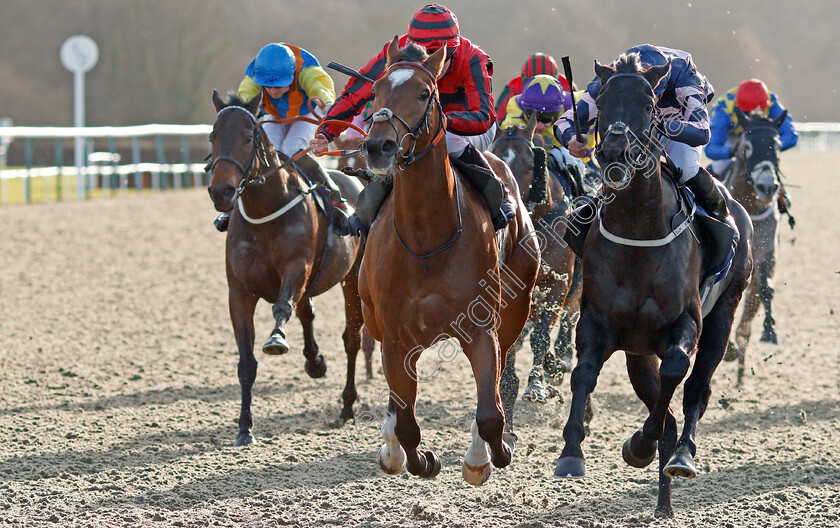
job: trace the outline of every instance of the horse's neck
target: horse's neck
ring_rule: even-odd
[[[290,199],[289,186],[297,177],[285,169],[281,169],[268,177],[264,183],[247,186],[241,196],[249,216],[255,217],[266,216],[280,209]],[[267,173],[279,165],[279,160],[273,151],[269,157],[269,167],[261,166],[259,170],[261,174]]]
[[[422,253],[433,250],[451,238],[457,230],[459,226],[454,172],[449,162],[445,142],[441,142],[426,155],[408,167],[394,179],[394,221],[401,237],[414,252]]]
[[[654,174],[646,174],[640,171],[634,173],[626,187],[608,191],[602,206],[602,216],[604,224],[611,233],[633,239],[652,239],[664,237],[670,232],[670,216],[674,213],[675,193],[669,188],[665,188],[658,164]]]

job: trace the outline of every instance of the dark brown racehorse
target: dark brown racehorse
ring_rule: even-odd
[[[400,51],[395,37],[387,51],[388,71],[375,83],[374,120],[363,146],[369,169],[376,177],[393,179],[393,190],[370,230],[359,282],[366,327],[382,345],[383,367],[390,391],[389,409],[383,429],[384,444],[378,454],[379,464],[386,473],[399,473],[405,466],[411,474],[431,479],[440,471],[440,459],[433,451],[418,451],[420,432],[414,412],[418,380],[416,366],[419,355],[425,349],[450,338],[457,339],[470,363],[477,383],[477,413],[471,428],[473,441],[466,453],[462,470],[466,481],[477,486],[488,479],[492,465],[503,468],[511,462],[513,435],[503,437],[506,423],[498,386],[507,351],[520,334],[527,318],[539,257],[531,222],[521,203],[518,215],[498,239],[481,196],[450,166],[436,81],[443,67],[445,47],[428,57],[424,49],[411,43]],[[517,184],[504,163],[491,156],[492,165],[514,189]]]
[[[775,119],[758,116],[748,116],[736,108],[737,120],[744,129],[736,148],[735,162],[726,183],[734,198],[740,202],[750,215],[755,231],[753,249],[755,269],[745,294],[744,307],[735,334],[735,342],[731,344],[725,360],[738,359],[737,384],[742,386],[745,369],[745,354],[751,335],[751,324],[761,304],[764,308],[763,332],[759,341],[774,344],[778,342],[772,310],[772,304],[774,292],[773,279],[776,263],[775,256],[779,235],[780,213],[776,205],[776,197],[780,187],[779,172],[779,130],[787,116],[787,111]]]
[[[712,253],[691,234],[705,240],[705,231],[682,210],[674,186],[661,176],[658,150],[653,147],[651,134],[656,100],[653,89],[670,68],[670,63],[643,70],[637,54],[621,55],[613,68],[596,63],[595,70],[603,86],[596,100],[599,110],[598,131],[602,140],[596,151],[600,167],[604,167],[605,191],[583,247],[583,287],[580,318],[576,330],[577,365],[571,376],[572,399],[569,418],[563,432],[565,443],[554,474],[562,478],[584,478],[585,466],[581,444],[585,435],[583,419],[585,400],[594,389],[603,364],[616,350],[624,350],[631,384],[650,412],[642,428],[625,442],[622,454],[626,463],[639,468],[651,464],[659,450],[659,493],[656,516],[671,517],[671,477],[695,477],[696,427],[707,406],[711,392],[710,381],[724,353],[738,303],[752,270],[751,251],[752,228],[746,211],[730,197],[728,205],[741,236],[720,296],[705,316],[698,290]],[[683,409],[686,423],[678,440],[676,421],[669,407],[674,392],[692,368],[684,387]]]
[[[522,199],[530,212],[541,246],[541,265],[533,297],[530,321],[534,324],[530,341],[534,357],[528,383],[522,397],[526,400],[545,402],[550,393],[545,383],[545,374],[562,378],[564,371],[570,368],[573,349],[571,341],[571,317],[577,313],[580,289],[576,288],[577,295],[571,295],[576,256],[563,240],[566,227],[565,218],[572,204],[559,181],[546,171],[546,151],[533,144],[536,121],[533,117],[525,127],[510,126],[499,133],[490,150],[508,164],[517,181]],[[556,358],[549,350],[551,329],[560,322],[562,326],[555,348],[561,353],[561,358]],[[512,367],[517,350],[515,346],[509,353],[508,362]],[[518,387],[518,379],[502,386]],[[514,378],[516,373],[505,371],[504,376]]]
[[[257,362],[254,355],[255,334],[253,317],[257,300],[262,299],[272,303],[276,324],[262,350],[267,354],[284,354],[290,350],[285,338],[284,327],[294,311],[303,325],[305,369],[309,377],[318,378],[326,374],[326,362],[318,350],[313,328],[314,313],[311,298],[326,291],[340,281],[344,293],[346,322],[343,338],[347,359],[347,375],[341,419],[353,417],[352,405],[357,396],[355,385],[355,363],[360,344],[361,308],[358,293],[358,270],[361,259],[360,245],[357,238],[336,236],[328,230],[329,221],[316,204],[311,188],[292,166],[281,168],[280,159],[254,115],[260,100],[256,97],[247,105],[233,96],[225,103],[214,90],[213,101],[218,113],[210,138],[212,146],[210,167],[212,171],[209,192],[217,211],[231,211],[226,243],[226,268],[229,291],[229,309],[240,357],[238,371],[242,392],[242,402],[236,446],[253,444],[251,407],[252,389],[257,374]],[[332,176],[349,202],[354,203],[362,186],[358,182],[338,172],[331,172]]]

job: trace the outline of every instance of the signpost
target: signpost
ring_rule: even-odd
[[[60,49],[60,58],[63,65],[74,74],[74,127],[85,127],[85,93],[84,74],[89,71],[97,64],[99,52],[96,42],[86,35],[76,35],[65,40]],[[83,174],[84,144],[84,138],[77,136],[75,140],[75,154],[77,198],[82,200],[85,196],[85,178]]]

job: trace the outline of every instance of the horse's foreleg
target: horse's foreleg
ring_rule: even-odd
[[[745,357],[752,330],[751,331],[752,322],[760,306],[758,278],[754,273],[744,294],[744,299],[743,308],[740,321],[735,332],[735,342],[734,346],[729,343],[723,360],[730,361],[737,360],[738,364],[737,381],[737,386],[742,386],[745,367]]]
[[[638,460],[643,460],[649,457],[648,463],[652,460],[658,442],[663,438],[666,418],[669,412],[669,406],[674,393],[677,387],[683,380],[687,374],[690,366],[690,356],[695,349],[699,336],[698,324],[690,313],[684,312],[671,327],[668,347],[663,353],[659,370],[660,385],[656,400],[641,430],[636,433],[625,446],[631,456]]]
[[[501,374],[499,382],[499,390],[505,416],[505,426],[506,432],[512,432],[515,403],[518,396],[519,383],[519,379],[516,373],[515,362],[517,352],[521,346],[521,341],[517,340],[515,344],[508,350],[504,369]]]
[[[394,434],[405,454],[406,467],[411,474],[427,478],[434,478],[439,472],[442,466],[439,457],[432,451],[419,452],[417,448],[421,440],[420,430],[415,417],[415,406],[417,389],[416,368],[418,353],[406,358],[406,353],[396,344],[386,338],[382,345],[383,366],[393,405],[389,405],[389,412],[383,432],[383,437],[386,441],[379,453],[380,466],[385,459],[384,454],[394,455],[393,443],[390,434]]]
[[[374,377],[373,368],[373,352],[375,351],[376,341],[365,327],[362,332],[362,349],[364,354],[366,377],[369,380]]]
[[[361,344],[361,330],[363,323],[361,303],[357,287],[357,276],[354,272],[342,282],[345,301],[345,329],[342,335],[347,359],[346,383],[342,394],[343,400],[343,408],[339,418],[346,421],[354,417],[353,404],[357,398],[355,379],[356,360]]]
[[[597,383],[598,376],[610,352],[606,328],[596,320],[592,312],[583,310],[577,327],[576,346],[578,353],[578,362],[571,376],[572,399],[568,419],[563,431],[565,444],[555,470],[555,476],[559,478],[585,478],[585,464],[581,445],[585,435],[584,419],[586,404]]]
[[[706,410],[711,393],[711,378],[722,359],[740,295],[728,301],[722,297],[716,306],[703,321],[704,329],[698,343],[698,350],[692,371],[684,386],[683,407],[685,423],[674,453],[664,471],[668,476],[693,478],[696,474],[693,461],[696,451],[696,426]],[[727,288],[736,291],[734,283]]]
[[[554,383],[561,384],[565,373],[571,372],[572,368],[572,360],[574,353],[574,348],[572,336],[573,322],[574,314],[566,308],[561,315],[559,320],[557,336],[554,344],[555,362],[551,370],[546,364],[546,373],[554,379]]]
[[[757,263],[756,270],[759,285],[758,292],[765,311],[764,318],[762,335],[759,341],[774,344],[778,344],[778,340],[775,328],[775,321],[772,315],[772,303],[774,292],[773,278],[775,269],[775,258],[771,255],[767,260]]]
[[[626,354],[627,370],[631,383],[637,395],[644,403],[651,412],[654,407],[659,396],[660,384],[658,365],[658,357],[651,355],[644,356],[631,354]],[[658,501],[655,513],[657,517],[673,517],[673,510],[671,504],[671,478],[661,471],[674,451],[677,433],[675,417],[669,408],[666,413],[663,437],[658,441],[659,461],[659,490]],[[653,452],[640,454],[634,444],[638,442],[640,431],[624,444],[622,455],[625,461],[630,465],[636,467],[646,467],[657,454]]]
[[[305,267],[304,263],[289,267],[282,279],[282,287],[277,299],[273,305],[272,310],[275,321],[275,326],[263,347],[263,352],[270,355],[278,355],[287,353],[290,349],[285,335],[284,326],[291,317],[295,305],[302,295],[306,278]]]
[[[319,378],[324,376],[326,372],[326,364],[323,356],[319,353],[319,349],[314,336],[314,320],[315,316],[311,298],[305,298],[295,305],[295,311],[298,318],[301,322],[303,331],[304,347],[303,354],[306,359],[305,364],[305,370],[311,378]]]
[[[461,342],[465,354],[469,360],[474,374],[477,390],[477,408],[475,422],[476,427],[473,431],[473,442],[465,455],[463,469],[464,478],[471,484],[478,485],[482,483],[489,477],[491,460],[495,467],[501,468],[510,464],[511,460],[514,436],[509,437],[509,442],[502,440],[505,427],[505,416],[502,409],[502,402],[498,386],[501,370],[500,360],[508,354],[500,355],[498,338],[495,334],[490,336],[484,329],[479,329],[470,343]],[[490,456],[485,452],[488,445],[490,449]]]
[[[251,432],[253,424],[251,412],[252,388],[256,378],[258,364],[253,353],[255,337],[253,317],[256,304],[258,299],[236,284],[229,287],[229,305],[230,315],[239,353],[238,376],[241,388],[241,408],[238,422],[239,430],[234,446],[253,445],[256,441]]]
[[[549,395],[544,383],[545,371],[543,366],[550,344],[550,330],[557,317],[557,311],[563,309],[559,306],[557,297],[548,296],[541,305],[541,309],[531,335],[531,346],[533,353],[533,364],[528,379],[528,384],[522,396],[523,400],[545,402]]]

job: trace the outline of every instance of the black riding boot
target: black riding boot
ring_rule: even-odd
[[[325,187],[329,192],[329,198],[335,206],[334,211],[336,212],[333,216],[333,225],[336,231],[340,235],[349,233],[348,224],[348,220],[352,211],[347,201],[342,195],[340,190],[333,180],[329,177],[324,169],[311,154],[307,153],[295,162],[306,171],[307,175],[311,177],[318,183]]]
[[[459,158],[452,158],[462,173],[481,194],[485,199],[489,208],[493,225],[496,230],[503,228],[516,216],[516,206],[514,200],[510,197],[507,185],[498,178],[492,170],[483,154],[469,143]]]
[[[393,183],[377,179],[372,179],[365,187],[358,196],[355,208],[355,213],[349,218],[348,223],[350,226],[349,234],[366,238],[370,228],[382,204],[393,188]]]
[[[715,183],[713,176],[704,168],[700,167],[696,175],[685,182],[685,185],[693,192],[698,203],[714,218],[722,222],[725,222],[729,212],[725,196]]]

